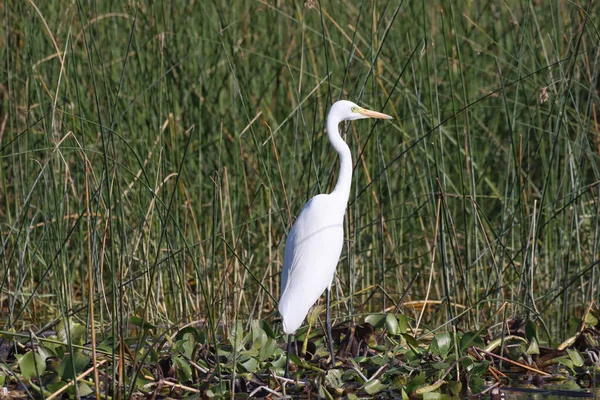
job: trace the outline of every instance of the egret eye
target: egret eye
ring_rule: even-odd
[[[352,112],[358,112],[359,110],[360,109],[356,106],[352,106],[351,109]]]

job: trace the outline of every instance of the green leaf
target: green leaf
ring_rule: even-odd
[[[31,350],[19,358],[18,363],[21,373],[22,377],[27,380],[38,376],[38,372],[40,374],[45,371],[46,367],[45,360],[42,356],[35,351]]]
[[[183,340],[186,334],[191,334],[196,339],[198,339],[200,335],[200,331],[194,327],[190,326],[187,326],[178,331],[176,335],[175,336],[175,341]]]
[[[538,335],[537,328],[536,324],[532,321],[528,320],[525,325],[525,334],[526,338],[530,341],[534,338],[538,341]]]
[[[580,353],[576,350],[572,349],[567,349],[568,354],[575,367],[580,367],[584,365],[584,360]]]
[[[78,385],[78,395],[82,397],[88,396],[92,394],[93,392],[92,388],[89,386],[84,382],[80,382]]]
[[[180,382],[185,382],[191,380],[192,376],[192,372],[191,367],[188,362],[184,357],[180,356],[173,357],[173,362],[175,366],[177,377]]]
[[[192,359],[195,347],[195,335],[189,332],[185,333],[181,339],[176,341],[174,348],[175,351],[178,351],[185,355],[188,359]]]
[[[423,400],[439,400],[444,398],[445,396],[442,394],[438,392],[433,391],[423,392]]]
[[[372,395],[373,395],[386,389],[388,385],[382,384],[382,382],[378,379],[373,379],[371,380],[365,384],[363,388],[367,394]]]
[[[588,325],[594,327],[597,325],[598,325],[598,318],[596,318],[591,312],[586,315],[584,323]]]
[[[68,354],[62,361],[58,368],[58,372],[60,376],[64,379],[70,380],[68,379],[74,380],[79,373],[83,372],[89,363],[90,359],[84,355],[80,353],[74,353],[74,355]],[[76,368],[73,371],[73,365]]]
[[[156,326],[148,322],[137,316],[133,315],[131,315],[129,321],[130,323],[135,326],[140,327],[144,330],[151,330],[156,329]]]
[[[80,324],[73,322],[70,318],[62,321],[58,324],[57,331],[57,335],[59,340],[64,343],[83,343],[83,338],[86,332],[85,327]]]
[[[241,365],[244,369],[246,372],[250,372],[253,373],[257,371],[259,366],[259,363],[257,359],[253,357],[249,357],[246,361],[242,362]]]
[[[403,334],[402,336],[406,341],[409,345],[416,349],[419,347],[419,343],[417,339],[413,336],[409,334]]]
[[[526,354],[532,355],[535,354],[540,354],[538,343],[536,338],[534,336],[531,340],[529,345],[526,351]]]
[[[343,382],[341,378],[342,376],[342,371],[339,369],[331,369],[326,372],[325,377],[325,383],[328,387],[335,388],[340,388],[342,386]]]
[[[447,382],[446,387],[450,395],[457,397],[461,394],[462,388],[462,384],[461,382],[453,381],[449,381],[451,382]]]
[[[468,348],[473,346],[481,348],[485,348],[485,343],[477,333],[473,332],[466,332],[461,338],[459,344],[459,348],[463,354]]]
[[[444,357],[448,354],[451,346],[451,336],[449,332],[444,332],[436,334],[431,344],[429,349],[432,354],[437,355]]]
[[[481,376],[487,374],[491,361],[487,360],[484,360],[476,362],[471,371],[471,377],[476,376]]]
[[[375,327],[375,328],[379,328],[383,326],[386,320],[387,315],[385,314],[370,314],[365,318],[365,322],[369,323]]]
[[[272,357],[278,349],[279,348],[276,340],[270,339],[268,339],[265,345],[260,348],[259,353],[259,357],[260,361],[264,361]]]
[[[402,334],[406,334],[408,331],[408,318],[403,314],[399,314],[395,317],[397,317],[399,326],[399,332]]]
[[[399,326],[398,321],[393,313],[388,313],[386,316],[385,323],[387,330],[390,335],[395,336],[399,334]]]

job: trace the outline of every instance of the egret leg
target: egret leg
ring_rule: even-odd
[[[326,294],[326,321],[327,331],[329,343],[331,358],[331,366],[335,368],[335,357],[333,345],[332,329],[331,325],[330,312],[330,303],[331,289],[329,287]]]
[[[291,344],[292,340],[292,334],[289,334],[288,336],[287,349],[287,354],[285,368],[285,372],[284,376],[285,378],[289,378],[289,369]]]

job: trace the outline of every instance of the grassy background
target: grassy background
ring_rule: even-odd
[[[344,318],[395,306],[410,279],[418,274],[409,299],[443,301],[421,317],[418,305],[402,307],[410,316],[433,327],[451,321],[459,327],[478,326],[512,315],[539,317],[552,329],[567,330],[569,318],[598,299],[599,189],[599,5],[590,1],[526,2],[420,1],[159,1],[146,3],[6,1],[1,4],[0,206],[0,300],[3,329],[28,329],[72,312],[81,321],[125,331],[133,314],[155,323],[179,323],[201,320],[226,328],[236,319],[275,318],[285,233],[307,199],[334,186],[338,158],[328,144],[323,127],[330,103],[342,97],[394,116],[393,123],[356,122],[347,126],[347,140],[354,154],[355,172],[346,222],[346,243],[335,282],[336,316]]]

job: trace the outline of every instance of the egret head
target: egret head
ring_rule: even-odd
[[[373,111],[363,108],[354,103],[350,101],[344,100],[340,100],[332,105],[329,115],[335,117],[340,121],[362,119],[366,118],[387,119],[393,119],[389,115]]]

